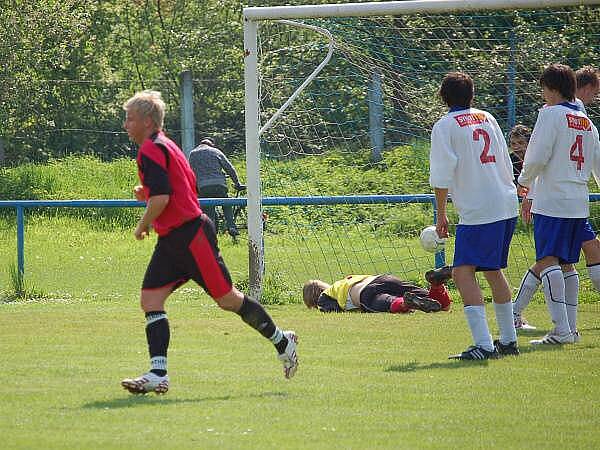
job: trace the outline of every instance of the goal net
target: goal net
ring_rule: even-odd
[[[393,273],[408,280],[422,281],[422,273],[435,265],[433,255],[423,252],[416,239],[421,229],[435,221],[428,178],[429,137],[432,125],[447,111],[437,94],[442,77],[449,71],[466,71],[475,81],[475,106],[493,113],[506,135],[516,123],[532,127],[543,101],[538,80],[542,67],[557,61],[575,68],[600,65],[600,8],[592,2],[547,1],[548,9],[527,9],[541,2],[452,2],[409,1],[387,3],[246,9],[246,126],[249,197],[251,284],[257,291],[265,278],[282,276],[291,283],[292,295],[298,296],[303,282],[311,277],[331,281],[351,273]],[[525,268],[535,260],[531,230],[520,223],[512,243],[507,274],[512,285],[516,287]],[[592,121],[598,120],[599,108],[591,103],[586,110]],[[592,225],[598,226],[598,209],[592,202]],[[447,245],[445,261],[452,263],[452,239]],[[269,214],[264,233],[260,224],[262,210]],[[450,206],[450,221],[456,224],[458,218]],[[345,196],[364,196],[358,202]]]

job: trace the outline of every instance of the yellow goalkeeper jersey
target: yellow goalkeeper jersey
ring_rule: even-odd
[[[349,292],[352,286],[362,281],[367,278],[373,275],[350,275],[342,279],[337,281],[327,289],[323,293],[337,301],[341,309],[345,310],[347,305],[348,298]]]

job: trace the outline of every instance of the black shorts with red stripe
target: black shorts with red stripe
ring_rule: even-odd
[[[142,289],[149,290],[162,288],[170,286],[173,291],[186,282],[191,279],[201,286],[212,298],[219,298],[230,292],[232,288],[232,283],[230,275],[219,250],[214,225],[206,215],[203,214],[171,231],[165,236],[159,238],[144,277]]]

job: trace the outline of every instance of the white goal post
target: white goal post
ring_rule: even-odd
[[[260,142],[261,134],[277,121],[278,116],[294,99],[311,80],[306,79],[273,117],[265,121],[265,125],[261,127],[260,108],[260,99],[258,31],[261,21],[286,21],[290,26],[295,24],[289,20],[335,17],[398,16],[408,14],[427,14],[460,13],[475,11],[535,9],[556,8],[574,6],[597,5],[600,1],[582,0],[409,0],[402,1],[291,6],[269,7],[249,7],[244,9],[244,36],[245,64],[244,68],[245,88],[245,124],[248,202],[249,287],[251,295],[260,298],[264,271],[264,258],[262,201],[260,171]],[[315,69],[315,73],[328,62],[324,60],[322,64]]]

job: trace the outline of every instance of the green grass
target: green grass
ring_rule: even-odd
[[[519,337],[523,355],[486,363],[463,363],[446,360],[448,354],[462,350],[471,341],[459,306],[451,313],[401,315],[367,314],[323,315],[293,304],[268,308],[279,325],[298,331],[301,366],[294,380],[285,381],[271,345],[242,323],[237,316],[220,311],[210,300],[187,293],[171,300],[168,310],[172,327],[170,357],[171,391],[164,396],[133,397],[120,389],[119,379],[137,374],[148,366],[143,319],[135,299],[98,298],[93,302],[54,301],[0,304],[4,373],[0,396],[3,400],[0,428],[3,449],[140,448],[245,448],[328,449],[339,448],[595,448],[600,437],[597,405],[600,400],[600,374],[596,368],[600,352],[600,310],[596,304],[582,306],[579,320],[583,343],[559,348],[533,350],[527,339],[542,334],[549,325],[545,309],[538,305],[528,311],[530,321],[541,326],[540,332]]]

